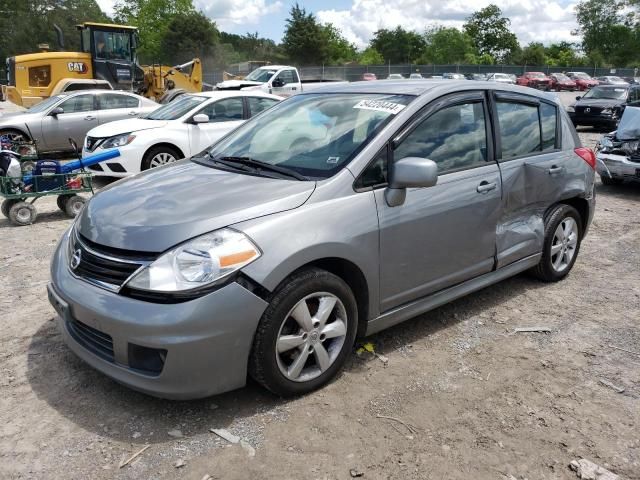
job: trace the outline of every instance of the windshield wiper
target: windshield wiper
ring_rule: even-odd
[[[261,170],[266,170],[274,172],[303,181],[309,180],[307,177],[289,168],[274,165],[247,157],[235,156],[223,156],[225,157],[213,158],[214,161],[227,165],[230,163],[233,164],[239,164],[245,166],[252,167],[259,172]]]

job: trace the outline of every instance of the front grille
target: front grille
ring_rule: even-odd
[[[88,350],[102,358],[110,362],[114,362],[114,354],[112,337],[109,335],[87,325],[79,321],[73,319],[67,322],[67,328],[70,334],[74,339],[78,343]]]
[[[71,238],[73,243],[70,253],[70,268],[75,275],[101,287],[116,291],[121,287],[128,278],[142,266],[148,264],[151,259],[147,256],[135,258],[135,252],[127,252],[120,255],[120,249],[101,246],[82,237],[74,231]],[[75,256],[79,261],[73,262]]]
[[[580,113],[586,115],[600,115],[602,111],[602,108],[596,107],[577,107],[575,112]]]

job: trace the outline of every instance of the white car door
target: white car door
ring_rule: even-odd
[[[272,82],[272,94],[287,97],[299,93],[298,88],[300,83],[296,71],[292,69],[285,69],[287,70],[282,70]]]
[[[243,123],[246,118],[243,97],[230,97],[209,103],[193,114],[206,114],[209,118],[209,122],[196,124],[188,123],[190,149],[190,155],[194,155],[204,150],[210,146],[223,136]]]

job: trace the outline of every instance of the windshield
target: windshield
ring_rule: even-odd
[[[37,113],[42,112],[46,110],[65,97],[65,95],[56,95],[50,97],[35,105],[26,110],[26,113]]]
[[[309,94],[294,96],[249,121],[212,147],[208,155],[213,159],[223,159],[227,157],[244,157],[280,167],[285,167],[309,178],[320,179],[329,178],[345,166],[391,118],[403,109],[414,97],[406,95],[376,94]]]
[[[143,118],[154,120],[174,120],[179,118],[186,114],[195,107],[207,100],[207,97],[190,95],[182,95],[177,99],[153,111]]]
[[[636,107],[626,107],[619,124],[616,134],[617,140],[636,140],[640,138],[640,108]]]
[[[260,82],[267,82],[277,71],[273,69],[266,69],[258,68],[245,77],[245,80]]]
[[[559,81],[569,81],[570,79],[566,75],[562,74],[554,74],[554,77]]]
[[[542,73],[538,72],[532,72],[527,75],[531,78],[543,78],[546,76]]]
[[[585,80],[591,80],[591,77],[587,74],[582,72],[578,72],[573,74],[574,77],[577,78]]]
[[[583,99],[608,99],[615,100],[624,99],[626,95],[627,90],[624,88],[609,88],[595,87],[590,90],[584,95]]]
[[[100,31],[94,31],[94,39],[96,54],[96,58],[110,60],[121,60],[132,61],[132,52],[130,44],[130,34],[122,32]]]

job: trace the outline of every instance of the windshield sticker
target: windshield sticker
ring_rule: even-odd
[[[340,157],[335,157],[336,156],[332,157],[328,157],[327,162],[329,164],[337,164],[339,161]]]
[[[376,100],[362,100],[356,104],[353,108],[358,109],[377,111],[395,115],[404,109],[405,105],[400,104],[392,102]]]

